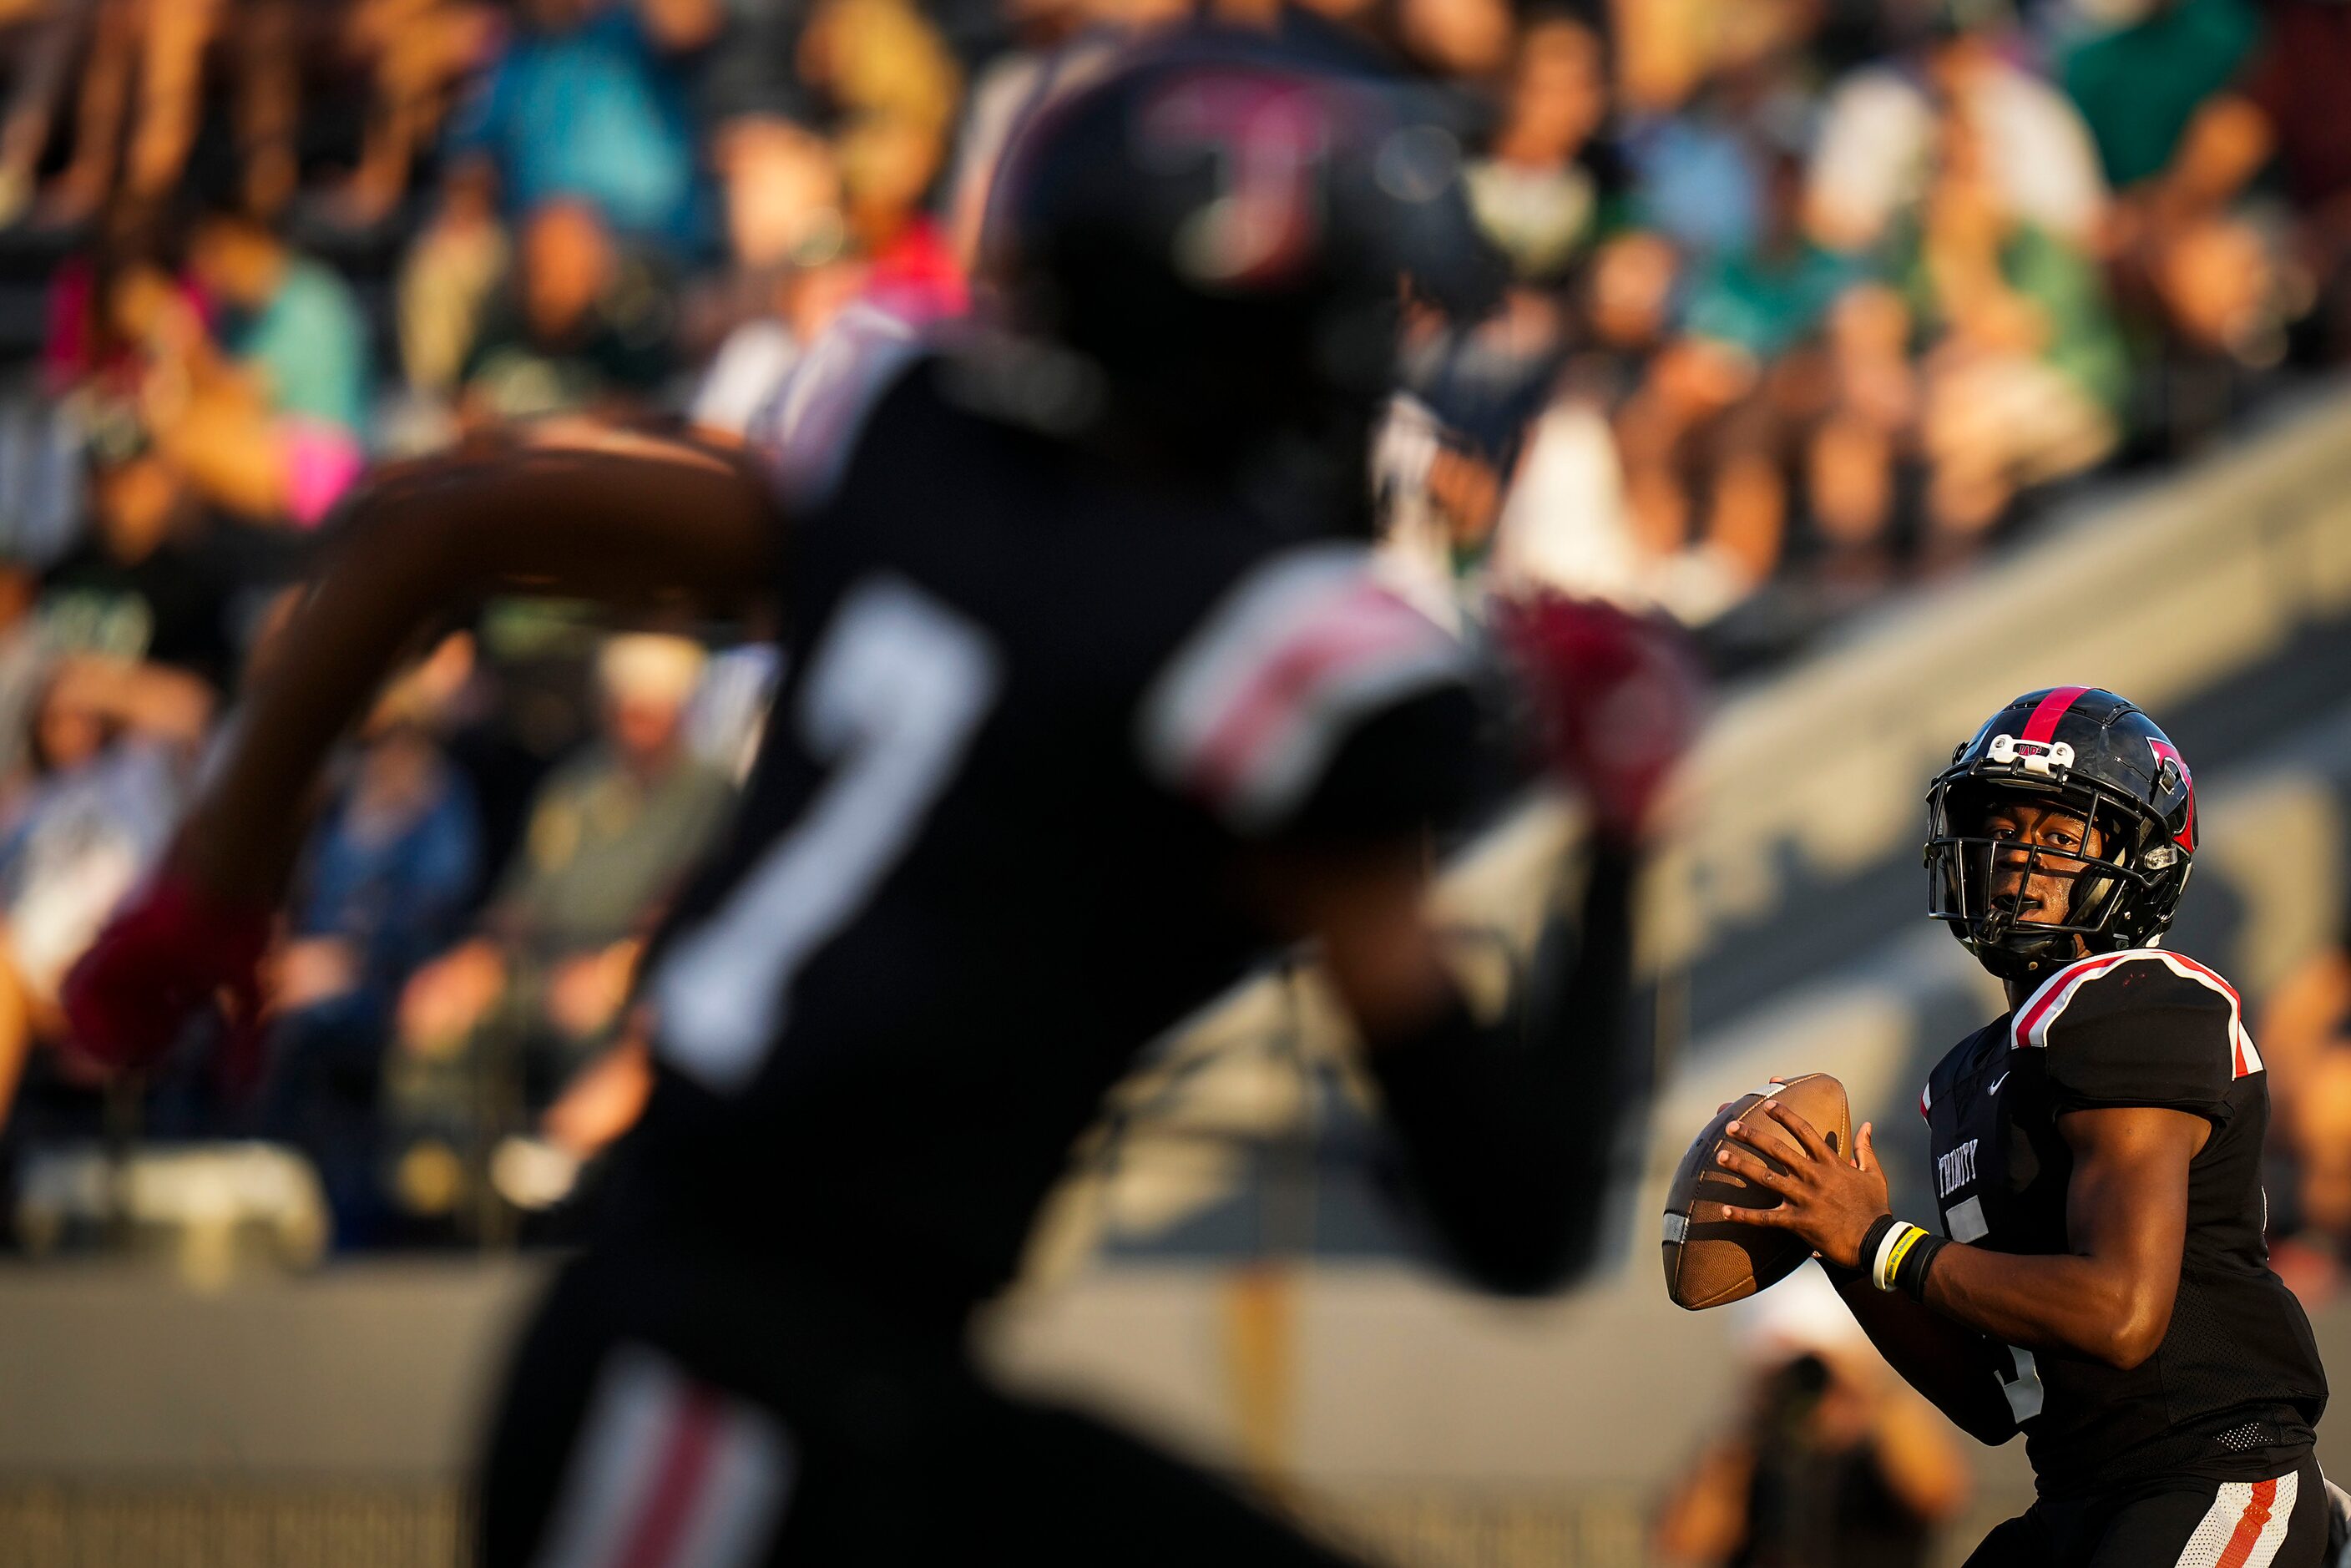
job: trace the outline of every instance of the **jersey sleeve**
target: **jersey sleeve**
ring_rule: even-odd
[[[793,517],[803,517],[827,504],[834,495],[863,429],[886,393],[929,346],[909,323],[876,307],[860,303],[843,309],[823,333],[789,365],[750,415],[745,437],[764,464],[774,489]]]
[[[2135,950],[2077,965],[2053,977],[2018,1011],[2013,1026],[2017,1046],[2046,1051],[2045,1075],[2060,1110],[2130,1106],[2170,1107],[2224,1122],[2234,1081],[2261,1070],[2260,1059],[2242,1024],[2239,998],[2223,979],[2194,960],[2150,950]]]
[[[1448,821],[1464,804],[1475,778],[1479,720],[1469,653],[1458,639],[1376,580],[1368,550],[1334,544],[1290,552],[1253,569],[1212,609],[1154,679],[1138,710],[1137,741],[1144,770],[1158,785],[1194,802],[1237,837],[1368,840]]]

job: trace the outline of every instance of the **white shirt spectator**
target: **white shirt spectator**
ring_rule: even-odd
[[[1601,598],[1637,609],[1646,603],[1640,558],[1631,531],[1624,495],[1622,470],[1608,422],[1598,409],[1582,400],[1565,399],[1553,402],[1534,423],[1518,473],[1497,524],[1489,567],[1492,586],[1505,593],[1540,586],[1583,597]]]
[[[1831,93],[1808,172],[1807,207],[1815,232],[1824,243],[1844,249],[1864,248],[1879,239],[1892,222],[1923,198],[1934,155],[1935,110],[1923,88],[1911,76],[1888,66],[1870,66],[1852,73]],[[2106,206],[2108,193],[2091,135],[2077,111],[2056,88],[2003,61],[1987,67],[1967,92],[1966,113],[1982,138],[1993,179],[2014,214],[2076,244],[2091,242]]]

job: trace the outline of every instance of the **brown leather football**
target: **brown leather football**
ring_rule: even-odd
[[[1832,1075],[1813,1072],[1743,1094],[1719,1112],[1689,1146],[1672,1179],[1664,1223],[1663,1260],[1669,1297],[1685,1309],[1700,1310],[1743,1299],[1783,1279],[1811,1257],[1811,1247],[1786,1232],[1737,1222],[1736,1210],[1772,1207],[1780,1198],[1716,1164],[1716,1152],[1728,1141],[1724,1128],[1771,1097],[1793,1111],[1817,1130],[1838,1155],[1850,1158],[1852,1145],[1851,1113],[1844,1086]],[[1765,1145],[1782,1144],[1796,1151],[1793,1138],[1766,1115],[1751,1122]]]

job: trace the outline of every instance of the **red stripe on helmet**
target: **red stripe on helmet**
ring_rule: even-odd
[[[2076,699],[2091,688],[2082,685],[2053,688],[2043,698],[2031,716],[2020,738],[2026,741],[2045,743],[2053,738],[2057,723]]]

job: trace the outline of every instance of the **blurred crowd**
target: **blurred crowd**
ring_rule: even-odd
[[[0,1171],[74,1137],[251,1133],[308,1153],[344,1242],[510,1232],[632,1114],[645,1075],[625,1001],[643,936],[727,807],[775,670],[758,643],[710,646],[684,628],[607,637],[558,606],[489,605],[422,656],[342,758],[271,967],[275,1019],[263,1039],[224,1042],[126,1104],[57,1051],[57,980],[166,842],[340,497],[382,460],[579,420],[692,425],[737,440],[794,361],[854,301],[919,322],[965,312],[998,155],[1023,116],[1127,37],[1188,15],[1180,0],[4,0],[0,7]],[[1767,660],[1896,582],[1963,566],[2088,475],[2191,453],[2271,389],[2351,353],[2351,7],[2307,0],[1315,0],[1281,24],[1405,64],[1460,154],[1478,216],[1515,279],[1502,311],[1468,335],[1409,327],[1411,381],[1374,454],[1396,570],[1437,600],[1481,579],[1531,580],[1659,608],[1689,624],[1725,667]]]

